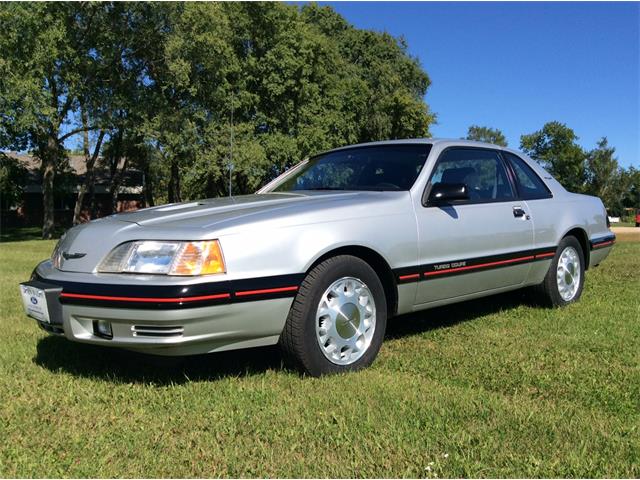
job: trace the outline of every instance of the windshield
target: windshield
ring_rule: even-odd
[[[287,178],[269,190],[273,192],[286,192],[304,190],[352,190],[397,191],[409,190],[423,167],[431,147],[431,144],[391,144],[368,147],[358,147],[331,152],[311,158]]]

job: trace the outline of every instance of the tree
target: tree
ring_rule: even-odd
[[[15,158],[0,152],[0,210],[8,209],[18,203],[22,194],[24,186],[27,180],[28,172],[27,168],[23,165]]]
[[[96,125],[83,124],[76,116],[80,102],[97,117],[99,101],[106,99],[100,86],[104,79],[101,75],[107,70],[96,46],[96,40],[105,24],[100,18],[101,13],[108,5],[89,3],[78,4],[62,3],[16,3],[0,5],[0,23],[3,33],[0,37],[0,49],[3,53],[0,63],[0,110],[3,124],[0,136],[0,147],[19,150],[32,149],[41,161],[43,184],[43,238],[52,238],[54,223],[53,201],[55,173],[59,163],[65,159],[66,155],[63,145],[66,139],[78,133],[96,129]]]
[[[65,162],[64,140],[79,133],[88,173],[76,201],[76,223],[94,178],[93,171],[99,161],[106,163],[110,174],[113,204],[126,169],[134,166],[145,172],[145,196],[148,205],[158,201],[179,201],[195,197],[227,195],[233,142],[232,194],[249,193],[307,155],[341,145],[375,140],[427,136],[435,117],[423,100],[431,81],[417,60],[409,55],[406,42],[389,34],[356,29],[330,8],[312,4],[301,7],[282,3],[240,2],[235,3],[109,2],[101,3],[1,4],[0,71],[0,148],[32,149],[43,162],[45,218],[43,236],[50,237],[53,225],[53,188],[55,172]]]
[[[310,5],[301,8],[279,3],[250,3],[208,4],[180,4],[180,11],[171,19],[167,34],[156,42],[156,50],[163,52],[150,75],[151,87],[158,109],[147,121],[147,137],[155,144],[159,159],[154,165],[158,194],[170,201],[205,196],[227,195],[232,132],[234,146],[232,180],[234,194],[251,192],[309,154],[346,144],[382,139],[429,136],[429,126],[434,120],[423,99],[430,81],[417,61],[407,55],[405,43],[388,35],[358,30],[350,26],[330,8]]]
[[[135,90],[135,81],[131,81],[132,77],[139,73],[135,68],[135,63],[130,62],[129,52],[133,46],[133,39],[127,24],[131,12],[135,7],[127,8],[120,4],[104,4],[104,8],[92,12],[91,21],[92,29],[89,42],[90,56],[94,60],[89,78],[97,77],[100,81],[87,83],[77,91],[77,114],[83,127],[82,136],[82,151],[84,155],[86,172],[84,180],[80,186],[74,210],[73,222],[74,226],[82,221],[81,214],[86,193],[93,187],[96,166],[101,153],[104,140],[110,138],[115,123],[121,115],[121,109],[136,108],[135,97],[129,93]],[[91,125],[96,125],[93,146],[90,142]]]
[[[224,159],[211,151],[212,147],[206,139],[206,132],[227,124],[233,91],[232,84],[238,76],[237,64],[232,47],[233,36],[224,6],[214,3],[193,3],[189,4],[146,4],[154,11],[146,13],[144,20],[153,18],[147,29],[154,40],[136,52],[143,67],[142,97],[147,107],[137,129],[142,139],[155,150],[155,155],[145,155],[146,160],[155,159],[142,167],[150,170],[148,178],[154,177],[156,192],[161,201],[178,202],[208,185],[220,181],[220,166]],[[197,177],[195,192],[183,190],[184,177],[192,175]],[[193,170],[198,158],[206,158],[206,168],[195,172]],[[223,193],[216,188],[211,193],[218,195]],[[215,137],[214,143],[222,141]]]
[[[588,152],[587,156],[585,192],[592,195],[600,197],[610,213],[618,215],[622,214],[623,201],[628,185],[627,179],[614,156],[615,148],[609,146],[607,138],[603,137],[598,142],[596,148]]]
[[[351,133],[348,143],[376,140],[430,136],[429,127],[435,120],[435,116],[428,108],[423,99],[431,82],[418,60],[407,53],[408,47],[404,38],[396,38],[388,34],[354,28],[330,7],[321,7],[315,4],[307,4],[302,9],[302,18],[321,32],[328,41],[329,46],[333,45],[342,61],[337,66],[342,79],[339,89],[343,103],[341,113],[345,130]]]
[[[466,138],[468,140],[472,140],[489,143],[506,147],[507,143],[506,139],[503,133],[498,129],[482,126],[473,125],[468,128],[468,132]]]
[[[526,153],[544,166],[567,190],[575,192],[583,192],[586,179],[586,154],[576,142],[578,138],[572,129],[557,121],[553,121],[545,124],[542,129],[531,134],[521,136],[520,149]]]
[[[624,190],[622,204],[624,208],[640,209],[640,169],[631,166],[626,169],[622,170],[621,174],[622,178],[621,184],[624,186]]]

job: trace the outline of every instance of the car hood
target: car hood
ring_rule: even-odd
[[[359,218],[367,216],[393,214],[400,211],[399,204],[407,205],[399,199],[409,199],[409,192],[314,192],[302,194],[256,194],[227,198],[211,199],[159,206],[113,215],[71,228],[60,241],[59,250],[70,254],[67,259],[61,259],[60,270],[76,272],[94,272],[102,259],[116,246],[127,241],[140,240],[197,240],[236,234],[251,229],[263,232],[265,227],[276,228],[340,219]]]
[[[303,205],[308,206],[314,204],[330,202],[354,196],[358,193],[342,192],[334,193],[328,194],[309,195],[301,194],[258,194],[200,200],[196,201],[164,205],[118,214],[111,217],[116,220],[136,223],[141,226],[154,227],[162,226],[173,227],[185,226],[189,227],[212,228],[218,227],[223,223],[237,223],[250,217],[271,212],[275,214],[281,210]]]

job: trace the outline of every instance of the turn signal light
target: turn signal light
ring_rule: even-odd
[[[176,257],[172,266],[170,274],[175,275],[205,275],[221,273],[225,273],[226,270],[220,246],[218,240],[211,240],[209,241],[189,242],[185,244]]]

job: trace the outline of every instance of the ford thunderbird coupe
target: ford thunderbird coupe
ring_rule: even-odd
[[[60,240],[50,258],[35,267],[31,280],[20,285],[25,311],[47,332],[75,341],[165,355],[186,355],[279,344],[286,359],[302,371],[314,376],[370,366],[381,347],[388,317],[530,286],[547,305],[561,307],[580,299],[586,271],[604,261],[616,239],[607,226],[607,213],[599,198],[570,193],[538,164],[519,152],[493,145],[461,140],[422,139],[369,143],[336,149],[305,159],[254,194],[165,205],[114,215],[71,228]]]

